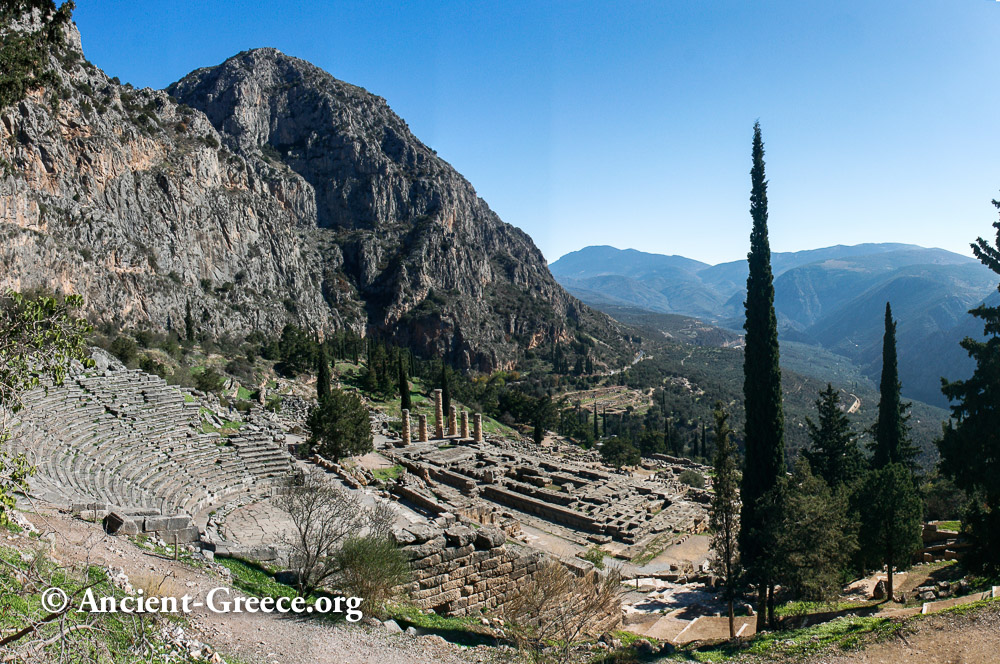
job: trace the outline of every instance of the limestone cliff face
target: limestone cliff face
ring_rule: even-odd
[[[190,301],[201,326],[213,333],[244,334],[255,328],[273,332],[290,321],[322,331],[346,327],[389,337],[427,354],[444,354],[461,366],[488,369],[512,365],[524,349],[581,331],[607,341],[619,335],[614,323],[571,298],[552,278],[541,254],[526,234],[500,220],[457,172],[414,137],[382,99],[336,79],[316,67],[268,48],[242,53],[216,67],[195,71],[163,92],[120,85],[82,58],[75,27],[51,61],[61,83],[34,91],[20,103],[0,110],[0,287],[47,288],[84,294],[94,320],[162,328],[182,322],[185,303]]]

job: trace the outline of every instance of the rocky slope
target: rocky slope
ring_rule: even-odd
[[[162,92],[119,84],[84,59],[75,27],[69,26],[65,45],[51,50],[55,80],[0,111],[0,287],[84,293],[89,315],[96,321],[161,329],[180,325],[189,301],[201,328],[213,334],[244,334],[255,328],[273,333],[290,321],[322,332],[345,327],[389,337],[427,355],[443,354],[460,367],[483,369],[512,366],[527,349],[580,334],[603,340],[606,358],[620,335],[613,321],[572,299],[553,279],[529,236],[500,220],[457,172],[416,139],[382,99],[336,79],[316,67],[268,48],[242,53],[216,67],[198,70]],[[7,22],[1,31],[30,29]]]

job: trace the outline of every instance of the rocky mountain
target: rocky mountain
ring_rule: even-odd
[[[957,343],[966,336],[981,334],[968,311],[997,290],[997,276],[974,259],[938,249],[928,249],[906,244],[869,244],[850,247],[840,246],[800,252],[771,254],[775,280],[775,304],[782,339],[823,347],[855,363],[864,375],[877,380],[881,367],[884,303],[891,302],[897,319],[901,380],[905,395],[934,405],[947,405],[940,391],[940,377],[961,378],[971,373],[972,365]],[[677,256],[663,256],[607,247],[588,247],[556,261],[549,267],[560,282],[584,301],[620,317],[623,307],[650,312],[688,315],[733,330],[741,330],[747,269],[745,260],[711,266]]]
[[[179,325],[190,302],[200,328],[215,335],[278,331],[288,321],[322,332],[343,328],[384,336],[428,355],[444,355],[460,367],[483,369],[513,366],[528,348],[587,335],[608,358],[620,334],[615,323],[567,294],[553,279],[540,252],[526,234],[500,220],[463,177],[414,136],[383,99],[339,80],[314,66],[269,48],[242,53],[215,67],[197,70],[164,91],[134,88],[108,76],[84,58],[76,28],[68,24],[63,42],[48,46],[44,81],[0,110],[0,234],[0,287],[82,293],[94,322],[164,329]],[[42,26],[37,12],[31,20],[4,12],[0,32],[5,47]],[[28,70],[11,72],[12,78],[30,79]]]

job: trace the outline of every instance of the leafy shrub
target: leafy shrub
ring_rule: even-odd
[[[132,338],[123,335],[119,335],[112,343],[110,347],[110,352],[126,365],[135,360],[138,350],[138,346]]]
[[[395,589],[409,580],[410,570],[407,558],[394,542],[385,537],[354,537],[346,540],[336,555],[337,571],[337,582],[341,590],[351,596],[363,598],[363,610],[367,615],[384,616],[387,602],[393,598]]]
[[[682,472],[679,477],[680,482],[694,488],[700,489],[705,487],[705,479],[701,474],[693,470],[689,469]]]
[[[143,356],[139,362],[139,368],[146,373],[157,375],[161,378],[166,378],[168,371],[166,366],[162,363],[149,356]]]
[[[221,390],[225,382],[225,377],[213,368],[208,368],[195,377],[195,382],[197,389],[206,392],[217,392]]]

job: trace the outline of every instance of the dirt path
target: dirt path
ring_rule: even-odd
[[[864,650],[845,654],[835,654],[814,659],[817,663],[830,664],[896,664],[900,662],[918,662],[922,664],[994,664],[1000,660],[1000,606],[995,606],[965,615],[936,615],[917,621],[899,636],[870,646]]]
[[[435,636],[415,636],[389,633],[385,628],[354,625],[328,625],[313,621],[282,617],[275,614],[245,613],[216,614],[203,609],[189,615],[188,636],[201,640],[222,653],[236,655],[249,664],[340,664],[344,663],[411,664],[425,663],[446,664],[495,661],[496,652],[485,648],[463,649]],[[228,585],[217,572],[172,561],[136,546],[129,540],[106,535],[99,526],[80,521],[46,508],[39,508],[37,513],[25,514],[45,538],[49,532],[55,535],[50,555],[63,564],[93,564],[124,569],[130,579],[159,579],[169,575],[168,585],[178,595],[188,593],[203,601],[211,589]],[[18,536],[4,543],[25,550],[38,548],[39,540]],[[233,590],[233,598],[242,594]]]

